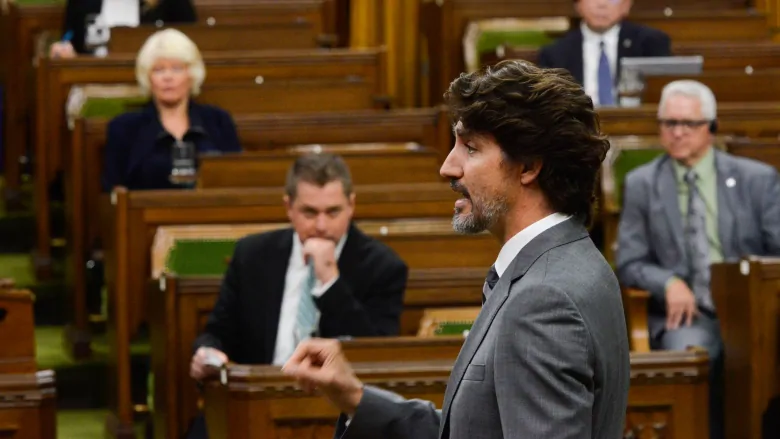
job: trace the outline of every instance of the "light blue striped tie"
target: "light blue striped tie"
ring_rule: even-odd
[[[601,52],[599,61],[598,72],[598,86],[599,106],[614,106],[613,85],[613,80],[609,60],[606,53],[603,40],[600,44]]]
[[[308,273],[304,282],[300,297],[297,315],[295,333],[296,341],[296,345],[302,341],[310,337],[315,331],[317,327],[317,308],[314,301],[313,292],[316,279],[314,271],[314,264],[310,262],[307,266]]]

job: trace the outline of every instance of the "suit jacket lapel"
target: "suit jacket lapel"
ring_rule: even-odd
[[[682,215],[679,205],[679,197],[677,183],[677,178],[675,174],[673,165],[670,157],[666,156],[658,164],[658,172],[656,180],[656,188],[658,200],[662,205],[669,227],[669,232],[671,237],[678,249],[678,254],[685,255],[686,253],[683,237],[684,233]]]
[[[635,30],[630,24],[624,22],[621,26],[618,39],[616,71],[615,78],[615,84],[619,83],[621,72],[621,65],[623,57],[630,57],[635,49],[633,49],[634,44]]]
[[[273,359],[284,292],[286,275],[292,250],[293,229],[289,228],[279,235],[278,241],[270,246],[272,251],[264,255],[265,260],[256,262],[259,266],[264,268],[263,283],[260,290],[255,293],[261,296],[259,300],[263,304],[266,340],[266,346],[272,347],[265,353],[267,365],[271,363]]]
[[[510,276],[502,276],[496,284],[488,299],[481,310],[470,331],[453,367],[446,389],[442,411],[442,421],[440,425],[440,437],[446,424],[449,420],[449,410],[454,396],[460,384],[466,369],[480,345],[497,313],[508,297],[511,286]]]
[[[360,262],[360,250],[366,237],[353,223],[350,226],[347,232],[347,238],[337,262],[339,271],[345,279],[360,279],[363,277],[354,272],[361,267]]]
[[[500,278],[479,314],[470,331],[453,367],[445,393],[442,411],[442,421],[440,425],[440,437],[449,419],[449,412],[452,401],[458,389],[467,368],[489,329],[498,312],[508,297],[513,283],[520,279],[537,259],[552,248],[580,239],[588,238],[589,234],[578,218],[572,218],[549,229],[532,240],[523,248]]]
[[[736,176],[728,161],[728,156],[715,149],[715,157],[717,198],[718,232],[721,243],[724,258],[728,260],[739,257],[738,248],[735,247],[736,221],[734,214],[734,207],[740,205],[737,199],[737,186],[738,182]]]

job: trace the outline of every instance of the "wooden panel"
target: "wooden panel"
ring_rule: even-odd
[[[29,290],[0,289],[0,346],[4,346],[0,352],[0,374],[33,373],[37,370],[35,355],[35,348],[33,310],[33,295]]]
[[[726,146],[728,152],[735,155],[754,159],[771,165],[780,170],[780,141],[777,140],[771,141],[767,139],[763,141],[737,140],[727,143]]]
[[[772,258],[747,257],[736,263],[712,264],[712,293],[717,309],[726,354],[724,371],[725,391],[725,432],[726,437],[736,439],[749,439],[762,437],[762,416],[772,398],[780,394],[778,378],[778,319],[780,315],[778,296],[780,292],[780,259]]]
[[[178,433],[184,431],[197,411],[197,390],[191,384],[188,371],[192,344],[204,328],[205,319],[212,309],[218,294],[221,278],[180,278],[166,277],[162,283],[155,281],[151,283],[150,323],[152,342],[152,362],[155,375],[167,388],[155,386],[155,433],[161,437],[179,437]],[[402,319],[402,338],[381,338],[373,339],[361,338],[345,343],[347,354],[353,361],[402,359],[407,360],[455,358],[463,340],[458,338],[438,338],[427,340],[415,337],[423,310],[432,307],[465,307],[481,303],[481,291],[486,270],[481,267],[463,270],[412,269],[409,276]],[[178,417],[170,417],[170,413],[177,413]]]
[[[559,0],[551,2],[536,0],[519,2],[508,0],[493,0],[489,1],[467,0],[436,1],[428,0],[421,3],[420,31],[424,35],[428,62],[427,66],[430,100],[423,101],[423,105],[441,102],[442,95],[449,85],[464,69],[462,39],[467,25],[470,21],[493,18],[520,17],[551,17],[556,16],[573,17],[574,12],[571,1]],[[765,15],[738,9],[728,10],[712,8],[706,10],[689,8],[664,10],[654,7],[643,12],[640,2],[635,2],[635,7],[640,7],[631,14],[631,20],[668,32],[673,41],[711,41],[716,34],[719,40],[756,40],[769,38]],[[572,19],[572,26],[577,25],[577,19]]]
[[[770,41],[684,41],[672,43],[672,54],[681,56],[700,55],[704,57],[704,70],[731,69],[744,69],[748,67],[755,69],[780,67],[780,44]],[[481,64],[493,64],[505,59],[520,59],[536,63],[538,54],[536,49],[510,46],[500,48],[494,53],[487,53],[482,55]]]
[[[318,46],[318,30],[315,23],[303,20],[283,23],[270,23],[246,25],[226,25],[214,26],[195,24],[191,25],[169,26],[183,32],[193,41],[201,52],[206,52],[232,50],[242,50],[246,51],[257,50],[311,49]],[[149,36],[162,29],[155,26],[142,26],[133,28],[125,27],[112,28],[109,49],[110,53],[137,53]]]
[[[695,79],[710,87],[719,103],[724,102],[763,102],[780,101],[780,83],[776,79],[780,73],[780,69],[755,69],[748,71],[741,69],[723,69],[725,70],[705,71],[700,75],[696,75],[653,77],[648,78],[646,82],[646,89],[643,95],[643,102],[650,103],[659,103],[662,88],[669,82],[680,79]]]
[[[284,185],[288,171],[299,154],[315,151],[334,153],[343,157],[351,172],[353,184],[373,184],[435,182],[443,179],[438,175],[439,159],[435,151],[414,143],[400,144],[376,144],[363,144],[303,147],[285,151],[224,154],[217,156],[203,156],[200,160],[200,165],[198,173],[199,187],[204,188],[233,187],[278,187]]]
[[[206,60],[209,83],[273,84],[255,91],[266,98],[258,102],[285,103],[291,84],[302,84],[305,88],[318,81],[341,84],[335,89],[343,93],[332,93],[326,88],[317,92],[324,93],[324,102],[312,97],[302,98],[300,93],[294,102],[301,104],[303,111],[313,111],[315,105],[321,105],[320,110],[344,110],[355,109],[357,101],[364,102],[364,108],[370,108],[375,101],[365,102],[363,91],[372,89],[372,96],[382,97],[385,87],[383,76],[384,51],[380,49],[354,50],[334,49],[329,51],[227,52],[214,53]],[[135,55],[121,54],[102,58],[83,57],[74,59],[42,59],[38,70],[38,92],[36,110],[36,177],[34,181],[37,221],[37,251],[44,260],[50,259],[51,234],[49,220],[48,185],[63,168],[62,150],[67,141],[64,111],[65,98],[73,84],[95,83],[110,84],[134,83],[135,79]],[[237,105],[253,105],[244,99],[237,101]],[[280,106],[271,106],[272,110],[279,110]],[[237,91],[229,88],[225,93]]]
[[[30,127],[34,95],[33,59],[35,52],[34,40],[36,35],[44,31],[61,29],[63,20],[61,5],[32,4],[22,6],[11,3],[8,15],[3,17],[4,27],[3,32],[7,39],[7,69],[5,79],[4,132],[4,184],[7,190],[17,193],[20,187],[23,165],[20,160],[27,157],[26,147],[31,140],[32,131]]]
[[[333,0],[286,0],[282,1],[274,0],[194,0],[200,22],[212,25],[246,25],[272,23],[292,23],[306,21],[317,24],[321,32],[332,32],[335,28],[334,17],[327,12]]]
[[[338,412],[320,396],[308,396],[299,391],[291,380],[281,374],[277,366],[242,366],[228,367],[228,386],[223,386],[211,381],[206,387],[206,413],[210,436],[227,438],[292,437],[331,438]],[[673,439],[708,436],[707,415],[707,387],[706,354],[683,352],[660,352],[644,354],[631,354],[631,379],[625,437],[641,437],[657,428],[662,437]],[[420,362],[354,363],[353,368],[363,382],[385,388],[409,398],[426,399],[441,407],[445,388],[451,371],[452,359]],[[650,419],[660,421],[654,426]]]
[[[42,370],[37,372],[17,374],[0,374],[0,419],[0,437],[18,439],[57,439],[56,400],[55,377],[52,370]]]

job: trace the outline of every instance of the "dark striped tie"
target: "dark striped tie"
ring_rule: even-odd
[[[491,266],[486,278],[485,283],[483,287],[483,295],[482,299],[483,306],[487,299],[487,295],[492,291],[499,279],[495,266]]]
[[[706,206],[697,186],[698,176],[694,170],[690,170],[685,174],[684,179],[688,186],[689,194],[685,233],[690,271],[689,285],[694,293],[700,306],[710,310],[715,310],[710,291],[710,252],[709,243],[706,231]]]

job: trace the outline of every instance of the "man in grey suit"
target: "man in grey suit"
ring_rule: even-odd
[[[483,289],[483,306],[454,365],[440,412],[430,402],[403,399],[396,394],[361,384],[345,359],[336,340],[310,340],[301,344],[283,370],[296,378],[304,389],[320,388],[343,413],[337,428],[337,438],[423,438],[481,439],[506,438],[584,439],[617,439],[622,437],[630,376],[629,350],[620,290],[615,274],[589,238],[586,227],[590,222],[597,173],[610,144],[601,133],[591,100],[569,74],[562,69],[545,70],[521,61],[507,61],[454,80],[445,96],[453,115],[456,143],[441,168],[441,175],[451,179],[453,189],[464,196],[455,203],[454,228],[461,233],[491,232],[503,245]]]
[[[618,230],[617,271],[622,285],[648,290],[651,294],[649,326],[653,349],[680,350],[693,345],[706,348],[710,357],[710,403],[711,435],[713,439],[722,437],[722,367],[723,349],[717,317],[710,290],[710,263],[735,260],[745,255],[780,255],[780,184],[777,171],[770,166],[750,159],[736,157],[712,147],[716,130],[716,101],[711,89],[698,81],[684,80],[670,83],[664,88],[658,110],[661,143],[667,152],[653,161],[630,172],[625,179],[623,208]]]

